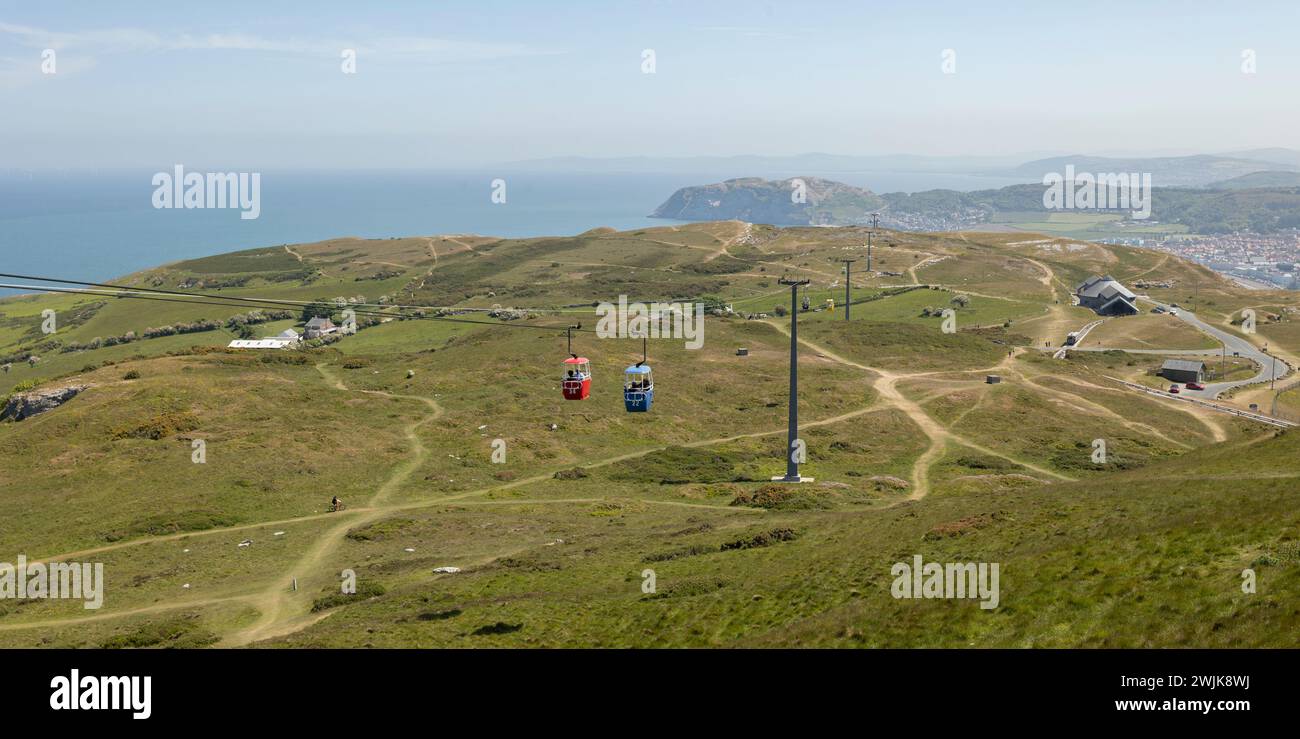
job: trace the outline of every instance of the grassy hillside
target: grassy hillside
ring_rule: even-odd
[[[1250,293],[1167,254],[1016,233],[878,234],[869,275],[862,228],[775,228],[722,222],[617,233],[603,228],[569,238],[505,239],[458,235],[266,247],[172,264],[121,278],[121,284],[190,292],[222,305],[52,294],[0,299],[0,353],[9,358],[0,393],[86,385],[58,409],[0,427],[0,545],[13,554],[105,563],[106,604],[97,612],[70,601],[0,600],[0,646],[1295,646],[1300,560],[1296,553],[1296,433],[1132,391],[1111,379],[1145,380],[1161,355],[1107,351],[1053,359],[1047,351],[1094,317],[1068,300],[1072,285],[1093,273],[1170,283],[1151,297],[1185,304],[1192,293],[1204,318],[1229,327],[1233,311],[1266,303],[1280,319],[1261,323],[1257,340],[1300,353],[1290,295]],[[693,300],[735,312],[706,318],[704,346],[690,350],[679,337],[648,342],[658,395],[650,414],[623,412],[620,371],[642,358],[640,341],[594,336],[596,301]],[[974,601],[893,599],[889,567],[920,553],[927,561],[1000,562],[1001,605],[987,612]],[[336,315],[349,304],[383,321],[329,345],[260,353],[223,348],[241,331],[268,336],[297,324],[310,301]],[[809,484],[773,485],[784,469],[790,293],[780,277],[808,278],[813,311],[799,313],[800,425]],[[1092,337],[1123,349],[1195,350],[1205,338],[1146,315],[1105,322]],[[593,397],[565,402],[558,388],[567,326],[581,323],[573,348],[593,361]],[[842,258],[855,258],[852,321],[844,322]],[[281,307],[294,315],[247,326],[230,318]],[[148,329],[211,324],[216,328],[144,338]],[[1258,593],[1242,593],[1240,572],[1256,569]],[[509,321],[488,316],[493,306],[525,309]],[[45,308],[59,317],[54,335],[39,330]],[[345,569],[357,574],[357,593],[339,591]],[[942,310],[954,310],[956,332],[944,332]],[[325,512],[333,494],[349,504],[342,513]],[[1106,440],[1107,461],[1092,459],[1095,440]],[[205,443],[205,463],[192,461],[195,440]]]

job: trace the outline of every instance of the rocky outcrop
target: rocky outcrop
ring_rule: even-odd
[[[70,385],[62,387],[30,391],[25,393],[18,393],[11,396],[0,411],[0,421],[7,420],[20,421],[56,408],[69,400],[88,387],[88,385]]]
[[[881,208],[885,201],[869,190],[814,177],[804,177],[775,181],[752,178],[735,179],[709,185],[681,188],[652,213],[651,217],[692,221],[715,220],[733,220],[776,225],[820,225],[866,223],[873,211]]]

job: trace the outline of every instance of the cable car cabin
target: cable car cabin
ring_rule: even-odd
[[[588,359],[584,357],[570,357],[564,361],[565,368],[562,383],[563,397],[568,400],[582,400],[589,397],[591,385],[591,373]]]
[[[654,391],[651,369],[647,366],[630,366],[625,371],[624,394],[626,412],[646,412],[650,410],[653,401]]]

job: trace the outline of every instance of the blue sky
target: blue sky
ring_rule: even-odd
[[[1300,5],[1294,2],[728,2],[645,0],[634,2],[318,2],[302,3],[0,2],[0,168],[167,166],[175,160],[220,167],[451,167],[547,156],[671,156],[829,152],[849,154],[1182,153],[1274,146],[1300,148],[1300,52],[1295,41]],[[340,72],[343,48],[357,49],[357,75]],[[56,74],[41,74],[41,53],[56,50]],[[642,50],[655,50],[656,73],[642,74]],[[1242,74],[1241,53],[1256,53],[1257,74]],[[956,52],[956,74],[942,74],[941,53]]]

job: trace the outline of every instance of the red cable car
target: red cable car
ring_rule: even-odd
[[[565,369],[562,384],[563,397],[567,400],[582,400],[589,397],[591,385],[591,372],[588,358],[573,355],[564,361]]]

